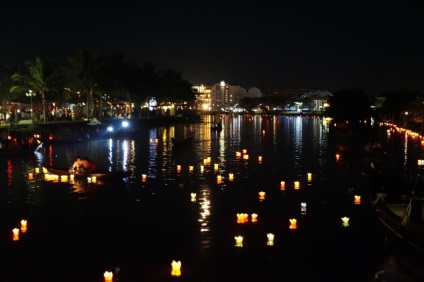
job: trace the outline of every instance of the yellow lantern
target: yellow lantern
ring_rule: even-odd
[[[294,218],[290,219],[289,220],[290,224],[289,228],[292,229],[297,229],[297,220]]]
[[[294,184],[294,189],[298,190],[299,188],[300,190],[300,182],[299,181],[295,181]]]
[[[252,223],[257,222],[258,218],[258,214],[254,213],[252,213],[251,216],[251,221]]]
[[[68,175],[61,175],[60,178],[60,182],[68,182]]]
[[[21,221],[21,232],[24,233],[27,231],[27,220],[23,219]]]
[[[343,217],[341,218],[342,220],[342,226],[345,227],[349,227],[349,218],[347,217]]]
[[[40,171],[39,167],[36,167],[35,169],[35,173],[37,173],[37,175]]]
[[[361,203],[361,196],[359,195],[355,195],[354,198],[354,204],[356,205],[360,205]]]
[[[181,261],[177,261],[173,260],[171,264],[172,269],[171,271],[171,275],[173,276],[177,276],[177,277],[181,276]]]
[[[42,169],[44,174],[47,174],[48,172],[48,171],[44,166]]]
[[[266,193],[263,191],[261,191],[257,194],[259,194],[259,201],[261,201],[265,200]]]
[[[239,151],[236,152],[236,157],[241,157],[241,152]]]
[[[236,242],[235,246],[238,247],[243,247],[243,237],[241,236],[235,236],[235,240]]]
[[[181,170],[181,165],[177,165],[177,172],[180,172]]]
[[[307,173],[307,178],[308,182],[311,182],[312,180],[312,173]]]
[[[262,161],[262,156],[258,156],[258,161],[261,165]]]
[[[204,165],[200,165],[200,171],[203,175],[204,171]]]
[[[243,155],[243,159],[246,160],[250,159],[249,158],[249,156],[250,155],[247,154]]]
[[[245,154],[247,153],[247,149],[243,149],[242,151],[244,155]]]
[[[147,178],[147,175],[146,174],[142,174],[141,178],[142,180],[142,182],[146,182]]]
[[[221,184],[222,182],[222,176],[221,175],[217,175],[217,184]]]
[[[194,202],[196,201],[196,193],[191,193],[191,201]]]
[[[280,184],[280,188],[283,192],[285,189],[285,181],[281,181]]]
[[[70,174],[69,178],[70,176],[70,181],[73,182],[74,180],[75,175],[74,174]]]
[[[190,165],[189,168],[189,172],[191,172],[192,173],[194,169],[194,166]]]
[[[272,233],[268,233],[267,236],[267,245],[269,246],[273,246],[274,244],[274,234]]]
[[[92,180],[91,178],[92,183],[96,183],[97,181],[97,177],[96,176],[92,176]]]
[[[33,180],[33,173],[28,173],[28,178],[29,180]]]
[[[233,173],[229,173],[229,180],[232,181],[234,180],[234,174]]]
[[[13,237],[13,241],[18,241],[19,239],[19,230],[18,228],[14,228],[12,231]]]
[[[113,272],[109,271],[105,271],[104,274],[104,281],[107,282],[113,281]]]
[[[214,170],[217,171],[218,171],[219,167],[219,165],[220,164],[216,163],[214,165]]]

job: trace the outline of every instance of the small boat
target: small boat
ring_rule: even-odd
[[[121,181],[130,176],[131,174],[130,172],[126,171],[103,171],[89,172],[77,173],[73,173],[69,171],[69,168],[65,168],[55,167],[47,165],[43,165],[43,169],[44,167],[48,172],[52,174],[61,176],[62,175],[69,175],[73,174],[75,179],[86,179],[96,177],[96,180],[103,182],[106,182]]]
[[[214,131],[218,131],[222,130],[222,123],[215,123],[217,124],[213,124],[211,127],[211,130]]]
[[[171,138],[173,145],[181,145],[188,144],[192,143],[193,139],[193,135],[188,135],[190,136],[182,137],[173,137]]]

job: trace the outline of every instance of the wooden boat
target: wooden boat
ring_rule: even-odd
[[[96,181],[106,182],[121,181],[130,176],[131,174],[130,172],[126,171],[103,171],[91,172],[77,173],[73,173],[69,171],[69,168],[65,168],[55,167],[47,165],[43,165],[43,169],[44,167],[48,172],[52,174],[61,176],[62,175],[69,175],[73,174],[75,179],[86,179],[96,177]]]
[[[193,136],[191,135],[184,137],[173,137],[171,138],[173,145],[183,145],[192,143],[193,139]]]
[[[403,187],[403,191],[389,189],[389,192],[385,192],[385,189],[373,189],[376,187],[371,187],[371,202],[373,207],[387,237],[389,243],[392,248],[395,258],[404,269],[421,281],[424,280],[424,213],[423,211],[424,197],[413,188],[408,194],[403,192],[409,190]]]

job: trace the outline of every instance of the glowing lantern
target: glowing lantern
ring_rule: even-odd
[[[200,172],[203,173],[204,173],[204,165],[200,165]]]
[[[36,167],[35,169],[35,173],[38,173],[36,174],[40,173],[40,171],[39,167]]]
[[[247,152],[247,149],[243,149],[242,152],[244,154],[248,153]]]
[[[242,224],[248,222],[248,214],[244,213],[238,213],[237,216],[237,223]]]
[[[172,269],[171,271],[171,275],[173,276],[177,276],[177,277],[181,276],[181,261],[177,261],[173,260],[171,264]]]
[[[229,173],[229,180],[232,181],[234,180],[234,174],[233,173]]]
[[[48,172],[48,171],[44,166],[43,169],[42,169],[44,174],[47,174]]]
[[[105,271],[104,274],[104,281],[107,282],[113,281],[113,272],[109,271]]]
[[[304,202],[302,202],[301,205],[301,214],[306,214],[307,206],[308,205]]]
[[[177,172],[180,172],[181,170],[181,165],[177,165]]]
[[[61,175],[60,178],[60,182],[68,182],[68,175]]]
[[[196,201],[196,193],[191,193],[191,201],[194,202]]]
[[[241,157],[241,152],[239,151],[236,152],[236,157]]]
[[[222,182],[222,176],[221,175],[217,175],[217,184],[221,184]]]
[[[307,178],[308,182],[311,182],[312,180],[312,173],[307,173]]]
[[[342,226],[345,227],[349,227],[349,218],[347,217],[343,217],[341,218],[342,220]]]
[[[147,175],[146,174],[142,174],[142,177],[141,175],[142,182],[146,182],[147,180]]]
[[[243,155],[243,159],[246,160],[250,159],[249,158],[249,156],[250,155],[247,154]]]
[[[74,174],[70,174],[70,181],[73,182],[74,180]]]
[[[265,200],[266,193],[263,191],[261,191],[257,194],[259,194],[259,200],[261,201]]]
[[[21,232],[24,233],[27,231],[27,220],[22,219],[21,222]]]
[[[361,203],[361,196],[359,195],[355,195],[354,198],[354,204],[356,205],[360,205]]]
[[[241,236],[235,236],[235,240],[236,242],[235,246],[238,247],[243,247],[243,237]]]
[[[268,233],[267,236],[267,245],[269,246],[273,246],[274,244],[274,234],[272,233]]]
[[[251,216],[251,222],[257,222],[258,218],[258,214],[254,213],[252,213]]]
[[[261,163],[262,163],[262,156],[258,156],[258,162]]]
[[[294,184],[294,189],[298,190],[300,187],[300,182],[299,181],[295,181]]]
[[[336,155],[336,159],[338,162],[340,158],[340,154],[337,153]]]
[[[18,228],[14,228],[12,231],[13,237],[13,241],[18,241],[19,239],[19,230]]]
[[[33,173],[28,173],[28,178],[29,180],[33,180]]]
[[[97,181],[97,177],[96,176],[92,176],[92,180],[91,178],[92,183],[96,183]]]
[[[292,229],[297,229],[297,220],[294,218],[290,219],[289,220],[290,224],[289,228]]]
[[[219,167],[219,165],[220,164],[216,163],[214,165],[214,170],[217,171],[218,171]]]
[[[155,142],[157,145],[158,143],[158,139],[156,137]]]
[[[190,165],[189,168],[189,172],[191,172],[192,173],[194,169],[194,166]]]
[[[87,183],[91,183],[92,182],[92,178],[91,177],[87,177]]]
[[[280,188],[281,190],[285,190],[285,181],[281,181],[280,184]]]

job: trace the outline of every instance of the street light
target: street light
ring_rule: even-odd
[[[26,92],[26,96],[29,97],[30,97],[31,103],[31,120],[33,123],[33,108],[32,97],[35,97],[36,96],[36,92],[35,94],[32,90],[29,90],[27,94]]]

